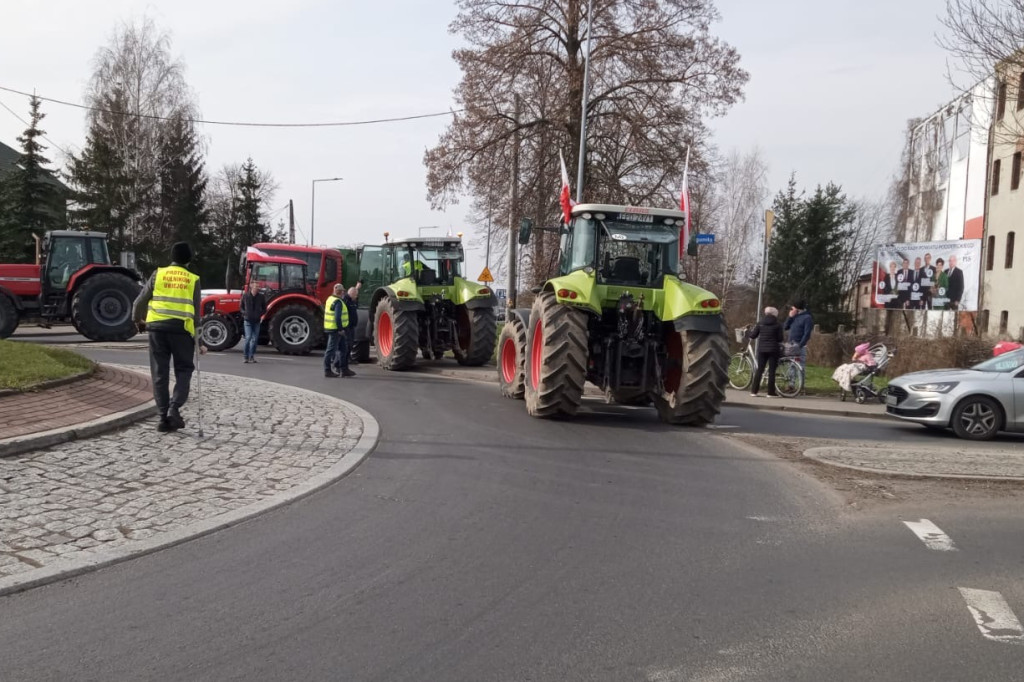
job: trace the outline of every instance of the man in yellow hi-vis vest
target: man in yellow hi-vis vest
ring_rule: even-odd
[[[162,432],[173,431],[184,427],[185,423],[180,414],[180,409],[188,399],[192,374],[195,368],[194,353],[197,347],[200,353],[206,353],[206,347],[198,343],[196,334],[199,327],[201,292],[199,277],[184,267],[191,261],[192,251],[188,243],[178,242],[171,249],[172,264],[155,271],[134,303],[134,318],[138,324],[144,322],[149,335],[149,353],[154,396],[160,416],[158,430]],[[169,394],[170,364],[172,357],[174,362],[175,385],[173,395]]]
[[[326,339],[326,346],[323,363],[325,377],[330,378],[355,376],[357,374],[349,369],[349,349],[345,332],[350,323],[348,309],[343,299],[345,291],[343,285],[337,283],[333,289],[333,294],[329,296],[324,305],[324,328]]]

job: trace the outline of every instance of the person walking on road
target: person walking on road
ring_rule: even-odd
[[[344,330],[348,346],[349,356],[349,362],[353,364],[359,363],[356,353],[355,345],[356,341],[355,336],[358,319],[358,302],[359,290],[361,286],[361,282],[346,291],[343,301],[347,308],[348,314],[348,323]]]
[[[768,379],[767,396],[771,398],[779,397],[776,386],[776,374],[779,357],[781,353],[784,335],[784,331],[778,320],[778,309],[769,306],[764,309],[764,316],[760,321],[748,334],[749,338],[757,341],[757,366],[751,386],[751,396],[756,397],[766,368],[768,372]]]
[[[814,324],[812,315],[807,309],[807,303],[802,299],[796,301],[790,308],[788,319],[785,323],[784,330],[789,332],[789,341],[799,346],[799,358],[801,366],[806,368],[807,346],[812,335]]]
[[[244,325],[244,338],[243,351],[245,363],[256,363],[255,355],[257,347],[262,317],[266,313],[267,305],[265,296],[259,291],[257,281],[251,280],[247,290],[243,295],[240,302],[240,311]]]
[[[324,375],[328,378],[335,378],[339,376],[350,377],[356,375],[348,367],[348,344],[344,331],[348,325],[348,308],[343,301],[344,287],[340,284],[336,284],[331,295],[324,304],[324,329],[327,343],[324,358]],[[341,370],[335,373],[335,367]]]
[[[207,348],[200,343],[196,335],[200,320],[200,277],[184,267],[192,260],[192,249],[187,243],[181,242],[172,245],[170,266],[157,268],[134,303],[133,315],[136,322],[144,325],[149,337],[149,354],[154,397],[159,415],[158,431],[167,432],[182,428],[186,425],[180,413],[189,396],[191,378],[195,368],[194,352],[205,353]],[[172,358],[175,378],[173,396],[169,392],[170,366]]]

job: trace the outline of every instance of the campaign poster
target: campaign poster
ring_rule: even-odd
[[[902,310],[950,310],[974,312],[978,309],[982,240],[978,239],[924,242],[879,246],[873,269],[873,284],[872,307]]]

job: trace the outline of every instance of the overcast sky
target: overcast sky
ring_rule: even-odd
[[[456,11],[450,0],[368,2],[349,0],[180,0],[165,2],[124,0],[0,0],[0,86],[81,102],[96,50],[108,41],[117,22],[147,15],[172,34],[174,52],[184,61],[204,119],[287,122],[354,120],[447,111],[460,74],[449,56],[457,41],[446,30]],[[773,194],[795,170],[801,187],[836,180],[854,197],[883,194],[899,157],[906,119],[931,112],[953,95],[945,77],[945,55],[934,43],[942,3],[935,0],[772,0],[717,0],[722,19],[714,31],[737,48],[751,77],[745,102],[711,124],[721,149],[760,147],[770,165]],[[379,241],[385,229],[397,236],[413,235],[419,226],[441,226],[424,234],[464,231],[471,237],[462,206],[432,212],[425,198],[423,151],[436,142],[447,118],[362,127],[274,130],[204,126],[210,171],[250,156],[280,182],[274,209],[293,199],[300,230],[309,235],[311,179],[341,176],[344,182],[317,184],[315,242],[332,245]],[[47,137],[64,150],[79,151],[85,135],[83,111],[45,103]],[[25,126],[0,106],[0,141],[12,146]],[[26,98],[0,91],[0,102],[27,119]],[[476,275],[483,264],[483,252],[470,255],[469,275]],[[51,159],[62,160],[62,153],[51,148]]]

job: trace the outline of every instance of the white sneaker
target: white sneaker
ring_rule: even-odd
[[[767,394],[764,396],[767,398],[777,398],[781,397],[779,395]]]
[[[760,397],[758,393],[750,393],[750,396],[753,397]]]

